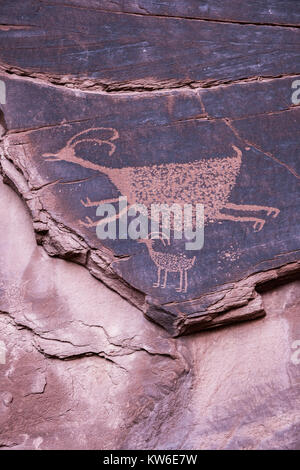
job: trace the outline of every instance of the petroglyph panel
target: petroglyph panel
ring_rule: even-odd
[[[181,2],[81,0],[29,0],[14,2],[3,0],[0,13],[0,82],[6,96],[1,100],[0,135],[4,135],[1,165],[4,178],[22,195],[30,210],[38,241],[51,256],[59,256],[85,265],[92,274],[138,307],[149,317],[174,335],[265,315],[259,290],[299,275],[299,106],[292,101],[295,80],[299,79],[299,33],[300,3],[258,0],[242,6],[237,0],[202,2],[187,0]],[[161,213],[152,213],[153,205],[176,205],[177,214],[173,213],[173,232]],[[113,237],[103,239],[105,225],[97,210],[100,204],[107,204]],[[138,232],[138,220],[144,221],[142,241],[129,234]],[[194,242],[189,241],[189,230],[199,229]],[[186,230],[182,238],[175,236],[184,222]]]
[[[259,101],[251,102],[251,113],[247,114],[247,107],[226,113],[228,102],[241,93],[250,98],[260,91],[258,82],[209,89],[161,92],[151,97],[146,92],[120,95],[69,90],[53,85],[37,84],[28,79],[2,77],[6,84],[8,101],[5,107],[5,120],[8,131],[4,143],[3,171],[24,196],[32,211],[39,242],[43,244],[49,253],[69,258],[86,265],[92,273],[138,305],[150,317],[173,333],[180,332],[190,328],[207,327],[204,318],[208,324],[230,306],[245,307],[241,315],[258,316],[264,312],[254,287],[265,282],[256,275],[267,270],[270,278],[290,276],[298,270],[299,250],[299,177],[298,136],[299,108],[289,104],[292,77],[262,82],[265,95],[272,98],[268,113],[261,113]],[[204,245],[201,250],[191,251],[185,249],[186,239],[168,239],[158,235],[157,240],[143,239],[143,243],[130,239],[113,239],[99,240],[95,231],[100,220],[95,211],[100,203],[110,203],[116,209],[115,224],[119,224],[118,202],[120,196],[128,198],[128,206],[141,202],[149,210],[154,203],[204,205]],[[57,242],[58,234],[48,229],[52,219],[64,234],[64,241]],[[241,289],[228,300],[237,283],[250,276],[249,286]],[[275,269],[290,264],[290,272],[279,274]],[[19,171],[11,172],[12,160]],[[134,218],[127,214],[128,225]],[[214,95],[218,106],[213,107]]]
[[[62,84],[79,83],[86,88],[97,87],[108,91],[116,89],[156,89],[165,86],[182,86],[186,84],[211,84],[260,76],[268,77],[299,73],[299,33],[293,26],[299,26],[300,10],[299,2],[288,0],[283,3],[275,0],[266,2],[261,0],[240,6],[239,1],[213,2],[183,1],[177,2],[144,2],[72,1],[46,1],[24,0],[13,3],[9,0],[1,0],[0,24],[4,25],[0,31],[0,60],[7,70],[22,71],[38,76],[46,75],[49,79]]]

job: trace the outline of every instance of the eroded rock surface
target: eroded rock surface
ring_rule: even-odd
[[[297,276],[299,272],[299,183],[298,132],[299,108],[292,99],[293,84],[299,73],[299,5],[294,2],[287,4],[272,0],[241,8],[234,2],[196,2],[188,0],[177,5],[167,2],[47,1],[28,0],[12,3],[6,0],[1,3],[0,22],[0,79],[6,88],[6,101],[1,107],[1,123],[4,133],[1,166],[4,177],[26,201],[31,213],[38,241],[48,253],[84,264],[94,276],[119,293],[174,336],[219,325],[260,317],[265,314],[259,291],[268,282]],[[143,203],[149,214],[154,203],[179,204],[204,205],[205,231],[204,247],[195,251],[186,250],[186,239],[177,240],[174,235],[166,249],[164,240],[139,244],[132,238],[120,239],[118,217],[127,213],[118,204],[118,197],[127,197],[128,207]],[[109,201],[116,212],[116,239],[100,239],[96,235],[97,205]],[[152,217],[145,234],[150,237]]]
[[[146,320],[135,307],[90,276],[84,268],[63,260],[49,258],[41,247],[37,247],[29,216],[23,203],[11,189],[0,183],[0,213],[1,221],[0,252],[1,262],[0,333],[1,357],[0,368],[1,422],[0,441],[3,448],[29,449],[78,448],[182,449],[233,448],[243,449],[266,448],[299,448],[299,400],[300,358],[294,346],[299,339],[300,285],[298,280],[262,295],[266,317],[256,321],[175,339],[170,339],[165,331]]]
[[[10,449],[299,449],[300,370],[299,103],[292,98],[295,80],[299,79],[299,51],[300,3],[292,1],[256,0],[242,7],[240,1],[168,1],[4,0],[0,2],[0,170],[0,346],[0,447]],[[126,196],[129,204],[143,203],[148,211],[152,203],[204,203],[205,237],[203,249],[190,253],[182,240],[131,240],[98,240],[96,207],[107,199],[115,204],[120,196]]]
[[[289,104],[293,79],[286,78],[212,88],[206,91],[193,90],[115,95],[77,91],[17,77],[11,78],[0,75],[7,87],[7,103],[3,108],[6,132],[4,137],[1,164],[4,177],[26,201],[31,212],[38,240],[50,255],[57,255],[85,265],[91,273],[145,312],[147,316],[175,335],[243,319],[255,318],[264,314],[257,287],[277,278],[295,275],[299,272],[299,187],[298,130],[299,108]],[[167,249],[159,239],[151,245],[119,237],[119,197],[127,197],[128,206],[141,203],[151,211],[154,204],[196,204],[204,203],[204,247],[195,251],[186,251],[186,240],[171,240]],[[97,205],[106,201],[111,202],[115,211],[116,239],[99,240],[95,232],[99,220],[96,216]],[[261,101],[254,100],[257,94],[268,97],[268,109],[262,112]],[[149,217],[146,236],[152,231]],[[230,102],[241,103],[237,109],[230,106]],[[235,312],[227,315],[229,308],[236,308]],[[127,230],[132,219],[128,215]]]

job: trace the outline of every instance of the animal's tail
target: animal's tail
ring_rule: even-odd
[[[242,157],[242,152],[239,148],[234,145],[232,145],[232,147],[236,153],[238,155],[236,155],[240,160]]]

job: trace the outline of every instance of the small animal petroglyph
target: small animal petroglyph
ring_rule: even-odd
[[[146,239],[139,239],[138,242],[145,244],[152,260],[157,267],[157,282],[152,285],[157,288],[157,287],[166,288],[168,275],[169,272],[176,272],[180,274],[180,283],[176,291],[186,293],[188,286],[188,278],[187,274],[188,270],[192,268],[195,262],[196,257],[189,258],[183,253],[174,254],[156,250],[154,250],[153,245],[157,238],[151,238],[157,235],[165,247],[167,239],[167,244],[170,246],[170,240],[163,232],[157,233],[151,232]],[[164,278],[161,284],[161,274],[164,270]]]

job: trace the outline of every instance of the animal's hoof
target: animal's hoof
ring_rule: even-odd
[[[158,288],[159,287],[159,283],[154,283],[153,286],[154,288]]]
[[[80,226],[88,227],[88,224],[82,220],[79,220],[78,222]]]
[[[273,218],[276,218],[280,212],[280,210],[276,208],[270,208],[270,209],[267,213],[268,216],[272,215]]]
[[[86,203],[83,199],[80,200],[81,204],[85,207],[90,207],[91,203],[90,199],[87,197],[86,199]]]
[[[261,231],[265,223],[266,222],[262,219],[258,219],[254,224],[254,230],[257,232]]]
[[[176,291],[180,293],[181,291],[182,293],[182,289],[180,288],[175,288]]]
[[[85,217],[87,221],[88,222],[81,220],[79,220],[79,224],[85,227],[88,227],[89,228],[97,225],[97,222],[91,221],[93,220],[89,217],[87,216]]]

